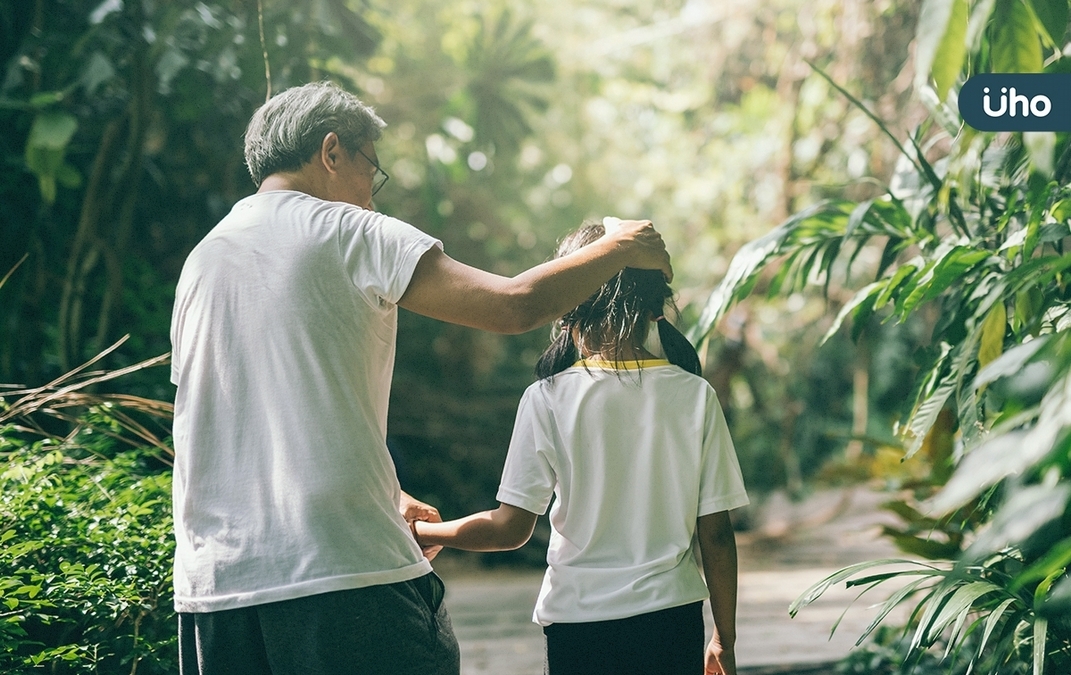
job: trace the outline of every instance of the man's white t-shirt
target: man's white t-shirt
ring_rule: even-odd
[[[530,386],[521,399],[497,500],[541,515],[555,496],[550,515],[552,530],[547,558],[548,566],[532,619],[540,625],[620,619],[700,601],[709,596],[700,568],[696,529],[696,518],[748,504],[738,461],[716,394],[707,381],[662,360],[623,363],[621,371],[588,360]]]
[[[347,204],[324,201],[297,191],[272,191],[244,198],[190,253],[178,282],[172,327],[172,380],[177,386],[174,432],[175,609],[180,612],[209,612],[284,600],[320,593],[409,580],[432,571],[398,510],[400,487],[385,442],[388,400],[395,353],[397,306],[422,255],[440,242],[401,221]]]

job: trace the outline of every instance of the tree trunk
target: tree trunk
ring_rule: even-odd
[[[138,192],[138,183],[143,167],[143,149],[151,108],[153,76],[147,45],[142,38],[136,46],[133,61],[133,95],[124,115],[107,125],[94,162],[68,262],[58,318],[59,352],[62,369],[68,370],[82,360],[84,306],[90,276],[99,260],[104,259],[105,279],[101,302],[97,310],[95,348],[102,348],[108,343],[112,316],[122,297],[123,285],[123,265],[132,231]],[[143,9],[140,2],[130,2],[125,10],[133,14],[135,26],[143,22]]]
[[[857,347],[853,371],[853,412],[852,437],[845,449],[845,457],[848,462],[854,462],[861,456],[863,448],[863,438],[866,434],[868,419],[869,374],[870,357],[865,335],[860,337]]]
[[[129,116],[130,124],[127,136],[127,160],[113,188],[115,196],[111,201],[119,203],[111,244],[104,252],[107,281],[98,316],[96,340],[96,349],[103,349],[110,341],[111,318],[115,308],[121,304],[124,283],[123,274],[123,261],[126,256],[134,226],[135,210],[139,194],[139,187],[144,161],[143,149],[151,110],[152,76],[148,61],[147,46],[142,40],[137,50],[136,81],[136,94],[129,105]]]
[[[70,370],[79,355],[80,318],[82,297],[85,291],[86,259],[96,255],[94,251],[98,223],[108,207],[107,200],[110,193],[107,177],[116,153],[120,133],[125,122],[124,117],[111,121],[106,128],[96,154],[83,201],[77,228],[68,257],[66,273],[58,311],[58,349],[61,368],[65,371]]]

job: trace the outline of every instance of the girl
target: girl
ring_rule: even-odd
[[[694,348],[663,316],[672,292],[660,272],[626,269],[560,320],[555,339],[536,364],[537,382],[529,387],[521,400],[497,498],[499,508],[444,523],[413,522],[414,535],[422,546],[439,545],[474,551],[511,550],[525,544],[553,496],[548,566],[532,617],[545,631],[548,675],[595,674],[735,675],[736,545],[727,511],[748,503],[733,445],[713,389],[700,376],[700,363]],[[561,257],[603,236],[602,224],[587,224],[564,240],[556,254]],[[702,600],[711,600],[715,629],[704,658]],[[644,347],[651,322],[656,322],[665,360],[657,358]]]

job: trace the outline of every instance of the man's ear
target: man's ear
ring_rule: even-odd
[[[341,146],[340,140],[335,132],[328,132],[323,139],[318,157],[319,161],[329,173],[336,173],[338,162],[340,158]]]

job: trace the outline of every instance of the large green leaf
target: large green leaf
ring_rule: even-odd
[[[1049,548],[1047,553],[1014,578],[1009,590],[1014,593],[1028,584],[1055,577],[1063,574],[1071,563],[1071,537],[1067,537]]]
[[[27,147],[36,147],[54,150],[64,150],[78,127],[78,122],[73,114],[55,110],[39,113],[34,120],[27,142]]]
[[[964,504],[1006,476],[1025,466],[1030,466],[1038,457],[1024,458],[1020,452],[1030,435],[1025,431],[1014,431],[990,438],[972,452],[965,456],[946,485],[934,500],[934,510],[938,513],[947,513]]]
[[[856,641],[856,646],[861,646],[866,639],[891,612],[897,606],[909,596],[917,592],[920,587],[924,584],[932,581],[932,578],[924,577],[908,583],[893,594],[881,605],[878,613]]]
[[[979,49],[985,29],[988,24],[997,0],[979,0],[974,6],[971,12],[966,39],[968,51],[973,52]]]
[[[1014,312],[1012,325],[1015,330],[1020,331],[1025,327],[1031,325],[1039,316],[1044,300],[1043,291],[1037,287],[1032,287],[1021,290],[1015,294]]]
[[[831,587],[848,579],[858,573],[871,569],[896,565],[904,565],[939,573],[938,568],[912,560],[904,559],[878,559],[880,560],[867,561],[848,566],[839,570],[817,582],[807,589],[791,603],[789,610],[790,616],[795,616],[799,610],[815,601]],[[917,569],[890,573],[888,577],[919,573]]]
[[[944,101],[950,88],[960,74],[967,51],[966,41],[969,9],[967,0],[925,0],[921,8],[916,44],[916,88],[921,89],[928,84],[929,77],[933,76],[938,102]]]
[[[868,211],[866,222],[872,222],[872,218],[876,218],[883,226],[880,232],[893,236],[907,237],[912,236],[911,229],[913,225],[911,216],[903,202],[889,195],[882,199],[874,201]]]
[[[996,73],[1031,73],[1042,72],[1043,62],[1040,39],[1030,9],[1024,4],[1024,0],[998,0],[993,27],[991,50],[992,71]]]
[[[1071,495],[1071,482],[1058,485],[1034,485],[1015,493],[1000,508],[995,515],[989,527],[981,534],[964,555],[963,560],[977,560],[1005,547],[1020,545],[1046,525],[1061,517],[1066,509]]]
[[[1007,327],[1007,315],[1005,306],[1003,302],[997,302],[987,314],[982,326],[977,360],[979,368],[983,368],[1002,355],[1004,338]]]
[[[65,184],[75,183],[75,177],[71,173],[75,169],[66,167],[64,159],[67,146],[79,126],[77,120],[73,115],[61,111],[49,110],[38,114],[32,126],[26,143],[24,155],[26,166],[38,179],[40,189],[43,200],[50,205],[56,200],[56,182],[61,176]]]
[[[1031,259],[1008,272],[1002,280],[1013,294],[1027,288],[1042,286],[1049,283],[1061,272],[1071,266],[1071,253],[1061,256],[1049,256]]]
[[[908,444],[905,459],[912,457],[921,448],[927,434],[937,420],[938,416],[958,387],[958,381],[953,372],[945,378],[929,397],[920,404],[907,425]]]
[[[872,314],[876,298],[885,286],[884,282],[873,282],[856,293],[850,301],[843,306],[834,321],[821,340],[823,344],[831,338],[840,328],[844,320],[850,315],[852,316],[853,326],[866,320]]]
[[[1008,598],[1003,601],[994,609],[989,614],[986,618],[984,628],[983,635],[978,650],[979,657],[983,654],[986,646],[996,626],[1007,610],[1017,600],[1014,598]]]
[[[95,52],[88,60],[81,73],[80,82],[85,89],[87,94],[92,95],[100,85],[110,80],[115,77],[116,73],[115,69],[111,61],[107,56],[100,52]]]
[[[1037,172],[1046,177],[1051,177],[1054,171],[1055,154],[1057,143],[1057,138],[1055,132],[1023,132],[1023,142],[1029,152],[1032,164]]]
[[[1013,348],[1002,354],[980,370],[974,380],[973,387],[977,389],[998,379],[1018,373],[1046,343],[1048,337],[1044,336]]]
[[[873,204],[873,200],[868,200],[858,204],[852,211],[849,217],[847,225],[844,232],[844,236],[848,237],[852,236],[857,228],[864,222],[868,215]]]
[[[896,296],[894,295],[899,291],[901,286],[906,280],[917,272],[919,268],[913,261],[900,266],[887,281],[880,282],[884,287],[874,302],[874,309],[880,309]],[[913,285],[908,285],[909,290],[915,287]]]
[[[1028,430],[1012,431],[995,436],[964,457],[953,476],[934,500],[935,512],[944,513],[960,506],[1007,476],[1021,472],[1038,462],[1049,453],[1061,432],[1071,424],[1071,374],[1065,374],[1049,389],[1042,401],[1038,421],[1034,427]]]
[[[920,391],[915,409],[907,423],[904,432],[907,450],[904,459],[912,457],[920,449],[949,399],[960,390],[968,368],[973,361],[975,346],[981,332],[977,325],[954,347],[945,343],[942,349],[943,354],[931,369]]]
[[[945,560],[955,557],[960,551],[960,546],[954,542],[942,541],[929,535],[919,536],[884,524],[882,528],[882,536],[891,539],[899,550],[905,553],[916,555],[933,560]]]
[[[788,234],[787,226],[782,225],[760,238],[745,244],[734,256],[726,273],[721,282],[710,295],[697,323],[689,330],[687,336],[694,345],[704,338],[736,299],[738,289],[742,286],[770,259],[777,254],[783,241]]]
[[[1059,48],[1063,46],[1063,39],[1068,27],[1069,13],[1069,4],[1067,0],[1030,0],[1030,5],[1053,45]]]
[[[1049,617],[1065,617],[1071,614],[1071,577],[1064,577],[1053,586],[1049,595],[1044,604],[1040,607],[1041,613]]]
[[[980,598],[990,593],[1002,591],[1000,587],[988,581],[969,581],[962,584],[952,595],[942,608],[928,628],[926,638],[927,643],[936,641],[945,628],[955,621],[969,613],[974,603]]]
[[[1033,624],[1033,675],[1044,675],[1044,667],[1046,652],[1046,645],[1048,630],[1048,620],[1042,617],[1035,617]]]
[[[765,235],[742,246],[733,258],[726,273],[721,282],[710,295],[697,322],[686,334],[694,345],[704,338],[733,303],[747,294],[760,270],[774,258],[785,253],[790,243],[796,244],[797,250],[808,245],[817,246],[812,253],[812,260],[817,254],[821,244],[840,238],[851,207],[849,203],[825,201],[815,205],[796,214]],[[808,271],[804,269],[805,279]]]
[[[929,646],[931,642],[927,638],[934,621],[941,610],[957,590],[957,584],[952,579],[947,578],[930,594],[921,606],[923,610],[915,630],[909,649],[913,650]]]
[[[918,282],[911,292],[898,306],[899,311],[905,317],[921,303],[934,299],[954,284],[962,281],[965,274],[976,265],[989,257],[989,252],[965,246],[959,246],[952,249],[942,256]]]

